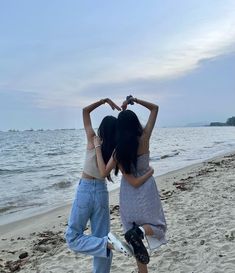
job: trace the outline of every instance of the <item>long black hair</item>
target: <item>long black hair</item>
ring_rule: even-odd
[[[97,133],[100,138],[102,141],[101,150],[104,162],[107,164],[109,160],[112,155],[114,150],[116,147],[116,130],[117,118],[113,116],[107,116],[105,117],[104,117],[98,129],[98,131]],[[107,179],[110,181],[112,181],[110,174],[109,176],[108,174]]]
[[[116,133],[117,139],[116,138],[117,143],[115,151],[115,157],[118,163],[123,169],[125,173],[129,174],[133,172],[133,167],[136,168],[137,162],[137,154],[139,142],[139,139],[143,132],[143,128],[137,116],[132,110],[126,110],[119,113],[117,121],[117,129]]]

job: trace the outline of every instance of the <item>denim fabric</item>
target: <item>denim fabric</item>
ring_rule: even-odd
[[[107,247],[107,243],[108,239],[107,235],[110,229],[109,200],[106,182],[103,180],[84,179],[82,178],[78,185],[75,198],[72,207],[65,236],[69,248],[76,252],[94,256],[93,261],[93,273],[108,273],[110,270],[112,259],[112,252]],[[91,235],[85,235],[84,231],[90,219]]]

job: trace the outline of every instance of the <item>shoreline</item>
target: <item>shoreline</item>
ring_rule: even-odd
[[[69,211],[71,206],[71,202],[67,202],[67,204],[60,206],[56,206],[53,208],[44,209],[43,213],[39,210],[31,215],[24,217],[21,219],[19,219],[2,224],[0,224],[0,234],[4,235],[7,232],[9,232],[9,228],[14,230],[17,229],[21,228],[21,226],[25,226],[30,223],[36,219],[39,220],[39,219],[43,220],[49,218],[49,219],[56,214],[63,214],[68,213],[69,215]],[[199,166],[205,162],[207,161],[207,160],[200,163],[195,163],[191,165],[175,170],[166,173],[158,176],[154,176],[157,183],[158,188],[161,188],[161,181],[166,177],[178,172],[183,172],[188,170],[186,169],[190,169]],[[117,204],[118,204],[119,200],[119,186],[117,186],[117,188],[110,191],[109,194],[109,205],[111,206]],[[211,159],[216,159],[217,157],[216,155],[216,157]]]
[[[168,228],[167,234],[168,244],[159,249],[150,257],[149,272],[168,272],[179,273],[198,272],[209,273],[213,272],[222,273],[232,273],[235,266],[235,250],[234,246],[235,240],[235,199],[234,195],[235,189],[235,152],[233,151],[207,160],[200,163],[193,164],[157,177],[156,180],[166,217]],[[1,256],[0,261],[0,272],[8,273],[18,271],[26,273],[36,272],[41,273],[71,273],[80,272],[87,273],[91,272],[92,261],[90,256],[74,253],[67,248],[63,235],[67,225],[67,220],[70,210],[70,204],[65,206],[59,207],[45,213],[4,225],[0,227]],[[110,210],[111,230],[123,239],[123,232],[120,222],[118,201],[119,189],[110,192]],[[114,255],[111,272],[122,273],[136,272],[134,259],[128,259],[121,254],[114,252]]]
[[[72,201],[67,201],[65,205],[56,206],[56,205],[52,208],[44,208],[42,212],[39,209],[35,212],[29,215],[16,220],[10,221],[6,223],[0,225],[0,234],[4,234],[9,231],[9,228],[17,229],[21,229],[27,224],[31,223],[35,219],[42,219],[40,220],[50,219],[56,214],[61,214],[65,215],[67,213],[69,216]],[[235,149],[233,151],[222,153],[211,158],[201,161],[203,162],[194,163],[190,165],[162,174],[158,176],[154,176],[159,190],[164,187],[163,182],[168,181],[167,177],[179,173],[186,173],[190,171],[190,169],[200,168],[202,165],[207,163],[208,161],[215,160],[222,157],[235,154]],[[119,190],[120,184],[117,188],[113,189],[114,190],[109,191],[109,206],[113,206],[119,203]],[[169,191],[173,189],[172,185],[167,185]],[[8,215],[4,216],[7,218]]]
[[[57,213],[60,214],[64,214],[64,212],[69,212],[72,203],[72,199],[71,201],[67,201],[66,204],[62,205],[55,205],[51,207],[53,208],[45,207],[41,210],[38,208],[35,209],[35,211],[30,212],[28,216],[23,216],[26,214],[22,214],[20,218],[16,220],[4,221],[7,223],[0,224],[0,234],[4,234],[12,225],[16,225],[17,227],[18,228],[26,223],[28,223],[35,219],[41,218],[43,219],[48,217]],[[228,152],[221,152],[221,154],[214,156],[203,161],[191,164],[175,170],[173,170],[163,174],[154,176],[158,187],[161,188],[161,182],[165,177],[173,175],[174,173],[183,172],[187,172],[188,169],[199,167],[205,163],[211,160],[215,160],[218,158],[226,156],[231,154],[235,154],[235,150]],[[117,204],[119,201],[119,191],[120,183],[116,188],[109,191],[109,200],[110,206]],[[7,215],[9,214],[3,216],[3,218],[11,218],[11,214]]]

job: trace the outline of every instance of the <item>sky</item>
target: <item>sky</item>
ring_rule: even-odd
[[[82,128],[82,107],[108,96],[120,105],[127,95],[131,94],[135,97],[153,102],[159,105],[159,113],[157,125],[161,127],[183,126],[197,123],[204,124],[214,121],[224,122],[235,113],[235,0],[151,0],[139,1],[121,0],[117,1],[43,0],[38,1],[24,0],[0,0],[0,130],[17,129],[22,130],[29,129]],[[93,126],[97,126],[105,115],[118,115],[107,105],[103,105],[92,113]],[[141,122],[145,122],[149,111],[138,105],[131,107],[140,118]]]

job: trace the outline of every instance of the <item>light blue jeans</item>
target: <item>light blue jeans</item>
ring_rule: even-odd
[[[67,243],[70,249],[76,252],[94,256],[93,261],[93,273],[109,273],[110,271],[112,259],[112,252],[107,247],[108,239],[107,235],[110,229],[109,199],[108,195],[107,186],[105,180],[84,179],[82,178],[78,185],[69,220],[65,236]],[[84,232],[90,219],[91,235],[85,235]]]

